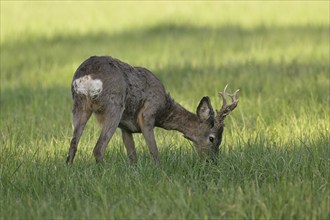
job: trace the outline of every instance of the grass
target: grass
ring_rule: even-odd
[[[165,219],[257,219],[330,219],[329,167],[330,163],[329,106],[329,1],[255,2],[138,2],[24,2],[1,1],[1,60],[0,139],[1,143],[0,166],[0,219],[79,219],[84,218]],[[208,163],[199,159],[188,141],[178,133],[156,129],[157,141],[161,155],[162,169],[156,168],[149,155],[142,136],[136,134],[135,139],[138,149],[139,161],[136,167],[129,167],[119,132],[114,136],[107,149],[105,165],[96,165],[91,152],[100,132],[94,118],[87,125],[73,166],[68,167],[64,164],[72,133],[70,83],[74,71],[83,60],[94,54],[101,55],[111,55],[132,64],[148,67],[161,79],[172,96],[190,110],[194,112],[201,97],[209,94],[214,106],[219,108],[220,104],[217,94],[229,81],[231,89],[240,88],[240,105],[227,120],[222,149],[217,163]]]

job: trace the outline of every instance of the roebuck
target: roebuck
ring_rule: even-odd
[[[93,152],[97,162],[102,161],[104,157],[106,148],[117,127],[121,128],[123,141],[126,148],[128,157],[131,164],[137,163],[137,155],[132,134],[139,133],[143,134],[150,152],[155,162],[159,165],[160,160],[154,133],[154,127],[160,127],[169,130],[176,130],[184,134],[184,137],[192,141],[196,146],[198,153],[212,156],[217,155],[222,139],[222,135],[224,127],[224,119],[238,104],[237,94],[238,90],[232,94],[226,94],[227,85],[223,92],[219,93],[223,103],[221,109],[215,114],[210,102],[209,97],[203,97],[198,106],[195,114],[190,112],[174,101],[166,91],[160,80],[151,72],[145,68],[141,67],[133,67],[126,63],[108,56],[92,56],[80,65],[74,75],[72,83],[73,111],[73,118],[74,130],[67,158],[67,163],[72,163],[76,154],[78,143],[84,128],[90,116],[94,113],[98,121],[102,126],[102,130]],[[227,95],[231,96],[232,103],[228,104],[225,97]]]

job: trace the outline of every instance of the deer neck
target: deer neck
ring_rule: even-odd
[[[197,115],[185,109],[184,107],[177,103],[172,99],[171,99],[167,101],[166,109],[163,113],[159,124],[159,127],[163,128],[167,130],[176,130],[184,134],[185,137],[190,138],[188,137],[193,137],[195,132],[198,127],[199,123],[199,119]]]

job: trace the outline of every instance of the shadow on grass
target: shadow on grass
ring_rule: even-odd
[[[309,44],[311,43],[316,45],[329,39],[329,27],[325,26],[304,26],[270,27],[262,26],[250,29],[246,29],[236,25],[230,25],[218,27],[197,27],[189,25],[159,24],[159,25],[142,29],[132,30],[114,34],[110,34],[105,32],[95,33],[91,33],[87,35],[69,35],[61,34],[49,38],[26,36],[19,42],[11,42],[2,44],[2,75],[7,78],[15,79],[26,71],[30,71],[42,65],[53,64],[57,66],[61,66],[74,63],[79,63],[83,60],[92,55],[111,55],[127,61],[134,65],[139,65],[140,56],[145,60],[149,57],[157,57],[156,60],[162,57],[164,51],[170,51],[165,55],[175,54],[175,59],[178,58],[190,64],[191,59],[199,59],[203,60],[206,57],[218,56],[227,52],[248,53],[252,48],[264,47],[270,50],[278,48],[288,48],[295,42],[299,42],[302,44]],[[284,50],[282,56],[286,56]],[[320,65],[316,61],[315,66]],[[205,69],[211,68],[206,65]],[[161,74],[166,74],[165,71]]]
[[[297,80],[315,85],[309,92],[315,94],[317,101],[325,102],[323,94],[327,92],[328,84],[324,75],[328,72],[327,62],[322,60],[311,60],[305,63],[299,61],[281,62],[265,61],[261,62],[248,57],[252,47],[263,47],[271,50],[280,48],[284,50],[281,55],[285,56],[286,49],[295,42],[317,45],[321,42],[327,42],[329,38],[329,26],[304,26],[270,27],[262,26],[248,29],[235,25],[230,25],[218,27],[198,27],[190,25],[160,24],[155,26],[142,29],[137,29],[115,34],[103,33],[93,33],[86,35],[69,35],[61,34],[49,38],[43,37],[24,36],[21,41],[4,43],[1,47],[1,82],[1,105],[7,105],[9,99],[20,100],[24,103],[41,93],[49,94],[53,92],[37,88],[30,88],[25,79],[35,77],[40,83],[50,78],[55,81],[59,78],[67,79],[68,86],[74,71],[63,72],[62,66],[69,66],[75,69],[83,60],[92,55],[110,55],[123,60],[133,65],[143,65],[153,71],[164,83],[169,92],[179,96],[179,99],[187,98],[179,95],[196,88],[200,91],[189,98],[195,103],[204,95],[215,95],[228,82],[234,83],[244,91],[244,96],[252,98],[259,94],[273,95],[276,89],[278,98],[284,94],[280,93],[288,87],[298,87],[296,93],[307,92],[300,84],[295,84]],[[243,61],[238,59],[231,62],[221,63],[221,58],[225,57],[227,53],[237,53],[247,54]],[[69,87],[54,87],[49,89],[54,91],[58,94],[63,94],[62,90],[69,92]],[[24,88],[7,89],[7,84],[12,82]],[[282,88],[273,85],[285,85]],[[267,88],[273,88],[272,92]]]

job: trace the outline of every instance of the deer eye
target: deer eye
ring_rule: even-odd
[[[210,136],[209,139],[209,141],[213,143],[214,139],[214,137]]]

